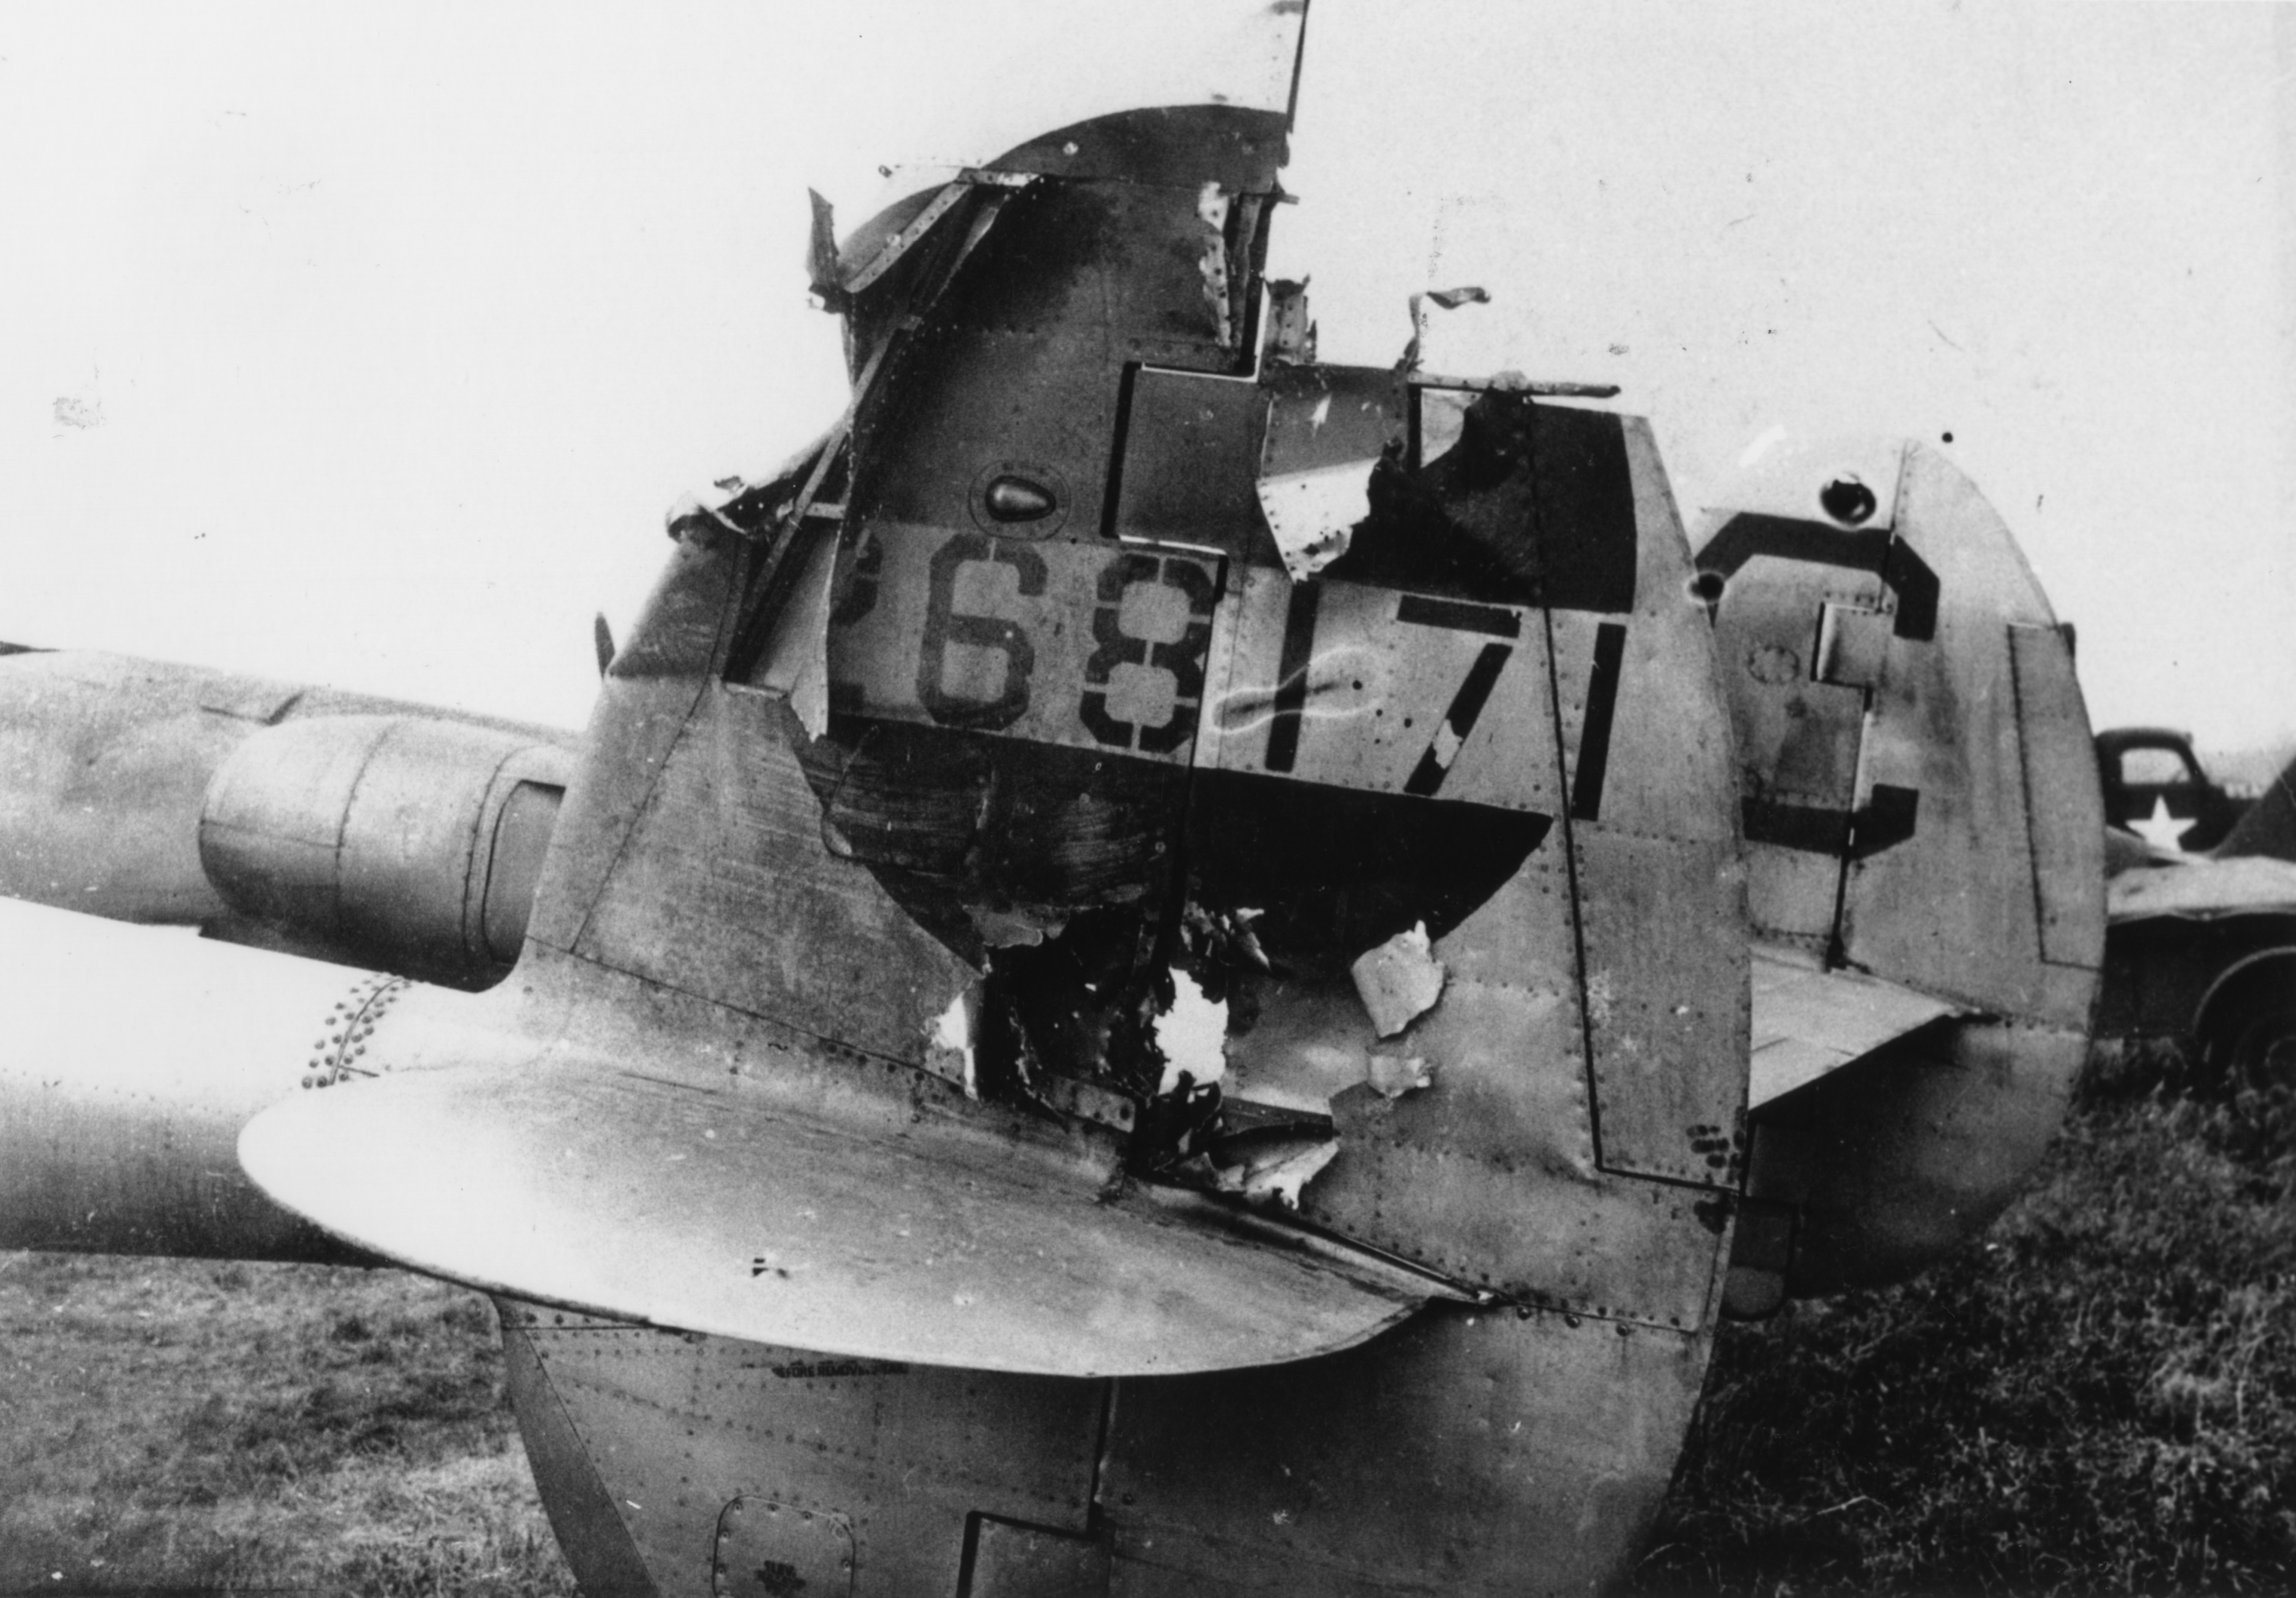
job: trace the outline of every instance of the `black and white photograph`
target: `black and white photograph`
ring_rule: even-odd
[[[222,1],[0,10],[0,1598],[332,1594],[409,1598],[1369,1598],[1383,1594],[2233,1594],[2296,1587],[2296,8],[2282,4],[1754,0],[844,0],[840,4],[293,6]]]

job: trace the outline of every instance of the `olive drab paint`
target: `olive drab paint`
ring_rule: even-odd
[[[1267,281],[1306,5],[1208,0],[1168,53],[1082,78],[975,106],[1002,127],[944,167],[898,170],[879,210],[843,234],[816,196],[805,267],[848,338],[848,409],[778,471],[679,503],[666,570],[626,639],[599,639],[600,696],[581,737],[70,651],[0,656],[12,785],[0,844],[0,928],[27,972],[86,962],[143,975],[167,1009],[84,1026],[50,994],[0,993],[0,1025],[38,1043],[0,1073],[0,1242],[40,1246],[384,1260],[486,1290],[500,1309],[509,1388],[546,1511],[585,1592],[612,1594],[1488,1594],[1590,1589],[1627,1566],[1665,1494],[1722,1315],[1917,1267],[1997,1208],[2056,1121],[2097,963],[2087,731],[2063,642],[1997,517],[1934,451],[1870,440],[1773,462],[1689,539],[1649,425],[1589,385],[1377,367],[1318,364],[1305,285]]]

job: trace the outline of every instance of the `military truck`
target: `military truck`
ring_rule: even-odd
[[[2108,851],[2108,929],[2104,971],[2095,1028],[2096,1037],[2126,1040],[2169,1038],[2185,1045],[2210,1080],[2296,1090],[2296,761],[2291,762],[2205,854],[2177,850],[2177,840],[2150,839]],[[2130,813],[2114,803],[2115,782],[2148,767],[2116,765],[2108,752],[2155,751],[2164,745],[2140,740],[2167,738],[2197,778],[2201,769],[2182,735],[2133,728],[2097,736],[2109,818],[2120,824]],[[2161,812],[2183,816],[2157,789],[2142,819]]]
[[[2236,793],[2210,778],[2185,733],[2161,727],[2126,727],[2100,732],[2094,738],[2108,825],[2165,849],[2199,854],[2214,848],[2226,838],[2254,796]]]

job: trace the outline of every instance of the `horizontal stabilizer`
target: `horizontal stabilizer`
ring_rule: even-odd
[[[1962,1012],[1959,1006],[1857,971],[1823,969],[1790,951],[1757,945],[1751,964],[1751,1048],[1748,1109],[1755,1109],[1848,1064],[1884,1044],[1936,1019]]]
[[[2128,871],[2112,880],[2107,889],[2109,921],[2116,924],[2162,916],[2200,921],[2242,914],[2296,913],[2296,864],[2265,856],[2195,858],[2182,864]]]
[[[458,1067],[387,1077],[289,1100],[253,1120],[240,1140],[241,1162],[260,1187],[331,1232],[412,1268],[520,1298],[673,1328],[872,1359],[1078,1377],[1189,1373],[1296,1360],[1349,1347],[1401,1320],[1425,1295],[1370,1260],[1348,1267],[1275,1230],[1205,1203],[1186,1214],[1144,1192],[1106,1199],[1094,1184],[993,1137],[865,1133],[793,1118],[740,1091],[709,1092],[602,1069],[568,1067],[519,1073]]]

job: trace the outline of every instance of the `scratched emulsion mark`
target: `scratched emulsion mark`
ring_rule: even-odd
[[[1390,661],[1376,651],[1349,643],[1318,652],[1310,663],[1274,687],[1234,688],[1221,697],[1215,713],[1223,734],[1240,735],[1269,723],[1284,709],[1287,697],[1298,700],[1297,713],[1303,717],[1334,719],[1370,715],[1384,705],[1389,696]]]
[[[102,425],[106,419],[101,399],[61,395],[53,402],[52,412],[54,422],[60,426],[86,430]]]

